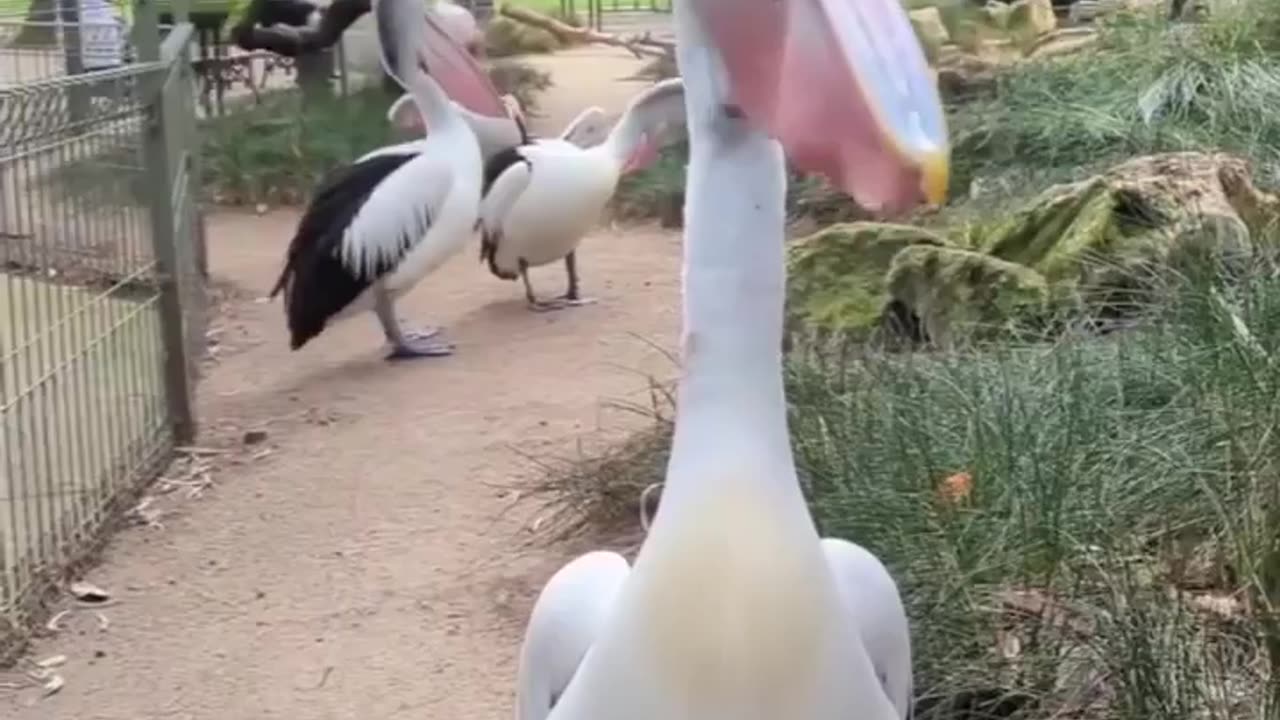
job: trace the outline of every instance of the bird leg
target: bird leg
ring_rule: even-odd
[[[566,293],[561,298],[566,304],[575,306],[596,303],[595,299],[580,296],[579,289],[579,280],[576,265],[576,250],[568,254],[565,258],[565,265],[568,279],[568,283]]]
[[[565,265],[568,277],[568,286],[565,294],[552,300],[538,300],[533,293],[527,272],[528,265],[524,260],[520,260],[520,272],[525,284],[527,300],[531,309],[542,312],[595,303],[596,299],[580,297],[579,290],[575,253],[571,252],[565,258]]]
[[[375,311],[381,323],[386,337],[392,346],[392,352],[387,356],[387,360],[392,360],[421,357],[433,357],[446,356],[453,353],[455,347],[450,343],[437,342],[430,339],[439,332],[439,328],[431,328],[421,331],[407,333],[401,329],[400,324],[394,313],[393,303],[389,293],[381,283],[374,290],[375,300]]]
[[[558,306],[553,302],[539,300],[534,293],[528,273],[528,263],[522,258],[518,260],[519,274],[524,284],[527,303],[530,309],[541,312],[551,310],[558,309]]]

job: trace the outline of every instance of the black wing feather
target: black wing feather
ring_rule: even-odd
[[[530,164],[528,159],[522,154],[520,146],[502,150],[491,157],[485,164],[482,190],[482,194],[487,196],[494,182],[509,168],[519,163]],[[491,231],[486,229],[482,232],[480,254],[480,262],[486,262],[492,274],[504,280],[513,280],[517,278],[516,274],[501,271],[496,265],[496,252],[501,236],[500,230]]]
[[[291,337],[291,349],[296,350],[322,332],[328,320],[356,299],[374,281],[348,269],[339,256],[343,235],[375,188],[394,172],[419,155],[415,152],[378,155],[334,170],[322,180],[306,209],[288,249],[285,266],[270,296],[285,292],[285,310]],[[394,263],[384,267],[375,267],[375,278],[394,269]]]
[[[494,185],[506,170],[519,162],[532,166],[519,147],[507,147],[507,150],[500,150],[484,164],[484,182],[480,192],[488,196]],[[502,231],[490,231],[487,227],[480,234],[480,262],[489,264],[489,272],[506,281],[512,281],[519,276],[514,273],[505,273],[498,269],[498,241],[502,240]],[[521,124],[521,132],[524,132],[524,124]]]

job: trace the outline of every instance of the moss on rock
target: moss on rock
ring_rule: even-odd
[[[962,325],[972,328],[1002,328],[1012,319],[1044,312],[1050,302],[1050,289],[1044,276],[1028,267],[978,252],[953,247],[920,245],[904,248],[895,255],[887,274],[886,285],[892,299],[911,311],[920,322],[925,335],[935,343],[948,344],[955,328]]]
[[[951,242],[927,230],[911,226],[865,222],[835,225],[796,243],[790,251],[788,320],[793,328],[848,334],[856,338],[882,326],[890,314],[908,330],[935,342],[949,342],[958,326],[1008,327],[1010,322],[1065,313],[1114,318],[1130,315],[1164,273],[1241,268],[1254,259],[1260,246],[1267,246],[1271,256],[1280,237],[1280,197],[1255,188],[1247,160],[1220,153],[1175,153],[1136,158],[1085,181],[1052,187],[1005,220],[966,231],[963,241]]]
[[[1134,278],[1161,268],[1184,268],[1212,257],[1229,263],[1252,254],[1254,231],[1278,218],[1276,199],[1253,186],[1246,161],[1228,154],[1172,153],[1134,159],[1117,166],[1102,175],[1084,181],[1049,188],[1025,208],[986,232],[977,249],[1003,260],[1031,267],[1057,286],[1088,292],[1132,284]]]
[[[793,244],[789,250],[788,321],[816,330],[850,332],[869,331],[879,324],[890,297],[886,283],[887,275],[896,255],[905,248],[917,245],[944,246],[945,240],[927,230],[913,226],[865,222],[857,222],[831,226]]]
[[[934,64],[938,58],[942,47],[951,40],[939,10],[935,7],[927,7],[916,10],[909,11],[910,22],[930,64]]]

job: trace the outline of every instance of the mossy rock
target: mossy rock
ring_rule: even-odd
[[[788,324],[794,327],[802,326],[812,330],[859,334],[878,328],[890,298],[886,278],[895,257],[905,248],[922,245],[942,247],[946,241],[927,230],[913,226],[882,223],[858,222],[832,226],[794,243],[788,253]]]
[[[864,222],[832,226],[794,244],[789,253],[788,322],[791,329],[843,334],[857,339],[881,328],[946,345],[965,327],[965,336],[998,334],[1010,329],[1029,330],[1044,322],[1080,317],[1114,320],[1127,317],[1148,304],[1168,273],[1239,272],[1258,259],[1271,260],[1280,249],[1280,197],[1255,188],[1247,160],[1221,153],[1171,153],[1133,159],[1089,180],[1052,187],[1002,222],[970,229],[953,244],[930,231],[910,226]]]
[[[1253,255],[1255,234],[1263,234],[1280,219],[1280,201],[1253,186],[1246,160],[1225,154],[1172,153],[1133,159],[1089,180],[1049,188],[1025,208],[978,238],[978,250],[1007,261],[1033,268],[1057,287],[1067,286],[1087,292],[1111,292],[1154,270],[1193,268],[1210,259],[1230,265]]]
[[[1007,6],[1009,10],[1005,22],[1005,26],[1013,36],[1018,38],[1029,39],[1051,32],[1057,28],[1057,20],[1051,0],[1018,0]]]
[[[1031,268],[974,251],[944,246],[917,245],[903,249],[894,256],[886,277],[886,287],[892,300],[910,312],[920,322],[924,335],[937,344],[948,344],[958,327],[966,327],[968,337],[981,330],[998,331],[1017,318],[1040,315],[1049,308],[1051,293],[1048,283],[1042,275]]]
[[[930,65],[935,64],[941,52],[942,47],[950,42],[950,36],[944,23],[939,10],[934,7],[926,7],[916,10],[912,10],[908,13],[910,22]]]

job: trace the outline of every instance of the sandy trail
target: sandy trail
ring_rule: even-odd
[[[601,302],[549,315],[527,312],[519,284],[498,281],[483,271],[470,248],[400,302],[399,314],[415,323],[445,325],[459,352],[451,358],[389,363],[373,316],[339,323],[297,354],[288,351],[280,304],[254,302],[274,280],[297,214],[283,211],[263,216],[223,214],[210,219],[213,273],[246,291],[220,320],[222,355],[200,388],[201,445],[235,448],[202,498],[180,501],[161,529],[136,528],[119,535],[88,579],[115,593],[105,631],[92,611],[74,614],[63,632],[34,644],[32,658],[67,655],[64,689],[48,698],[33,690],[0,695],[0,716],[17,720],[142,720],[161,719],[221,720],[421,718],[493,720],[511,715],[515,652],[533,595],[565,555],[561,549],[527,548],[529,507],[513,504],[509,488],[537,473],[520,453],[572,455],[575,441],[601,426],[618,427],[626,420],[601,409],[601,399],[641,399],[647,373],[670,376],[672,362],[648,342],[671,348],[678,325],[679,236],[650,230],[600,231],[584,243],[580,260],[585,292]],[[560,291],[564,271],[555,266],[535,272],[535,284],[545,292]],[[265,429],[266,442],[242,449],[245,429]],[[561,88],[575,87],[573,78],[557,75]],[[255,461],[247,457],[266,448],[273,453]]]

